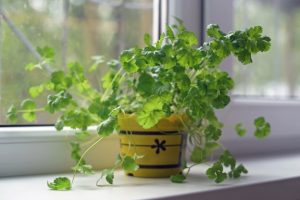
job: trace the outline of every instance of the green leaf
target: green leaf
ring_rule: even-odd
[[[47,98],[47,109],[50,113],[54,113],[55,111],[59,111],[59,110],[68,106],[72,101],[72,96],[68,93],[64,91],[62,91],[54,95],[49,95]]]
[[[60,118],[56,121],[55,126],[56,130],[59,131],[63,130],[64,126],[64,121]]]
[[[120,58],[120,60],[122,64],[125,63],[126,63],[132,60],[133,56],[134,56],[133,49],[129,49],[131,50],[125,50],[121,53]]]
[[[206,128],[205,128],[204,132],[206,141],[216,141],[220,139],[222,133],[221,129],[219,129],[212,125],[210,125]]]
[[[37,51],[44,59],[48,59],[53,60],[55,55],[55,53],[54,49],[46,46],[44,47],[37,47]]]
[[[225,35],[224,34],[224,33],[221,32],[219,26],[216,24],[209,24],[207,27],[207,35],[211,37],[219,39],[220,38]]]
[[[164,57],[163,62],[163,67],[166,69],[170,69],[176,66],[176,60],[171,57],[172,58],[168,57]]]
[[[149,33],[145,33],[147,34],[144,34],[144,41],[147,46],[151,46],[152,45],[151,42],[151,37]]]
[[[147,73],[142,73],[139,78],[138,80],[137,89],[137,90],[143,94],[147,94],[148,95],[152,93],[153,91],[153,89],[155,82],[154,78],[149,74]]]
[[[53,82],[54,89],[55,91],[60,92],[63,90],[70,88],[72,84],[72,80],[69,76],[68,78],[63,71],[59,70],[60,71],[56,71],[51,74],[51,78],[50,80],[52,84]]]
[[[160,110],[147,111],[143,110],[137,113],[137,120],[138,122],[143,128],[148,129],[154,126],[158,123],[160,119],[162,119],[165,115],[164,111]]]
[[[79,129],[83,131],[88,129],[87,128],[93,124],[97,123],[96,122],[87,110],[83,108],[80,109],[80,108],[75,109],[73,106],[72,109],[69,109],[63,113],[64,114],[60,117],[64,122],[64,126],[69,127],[73,129]]]
[[[102,102],[100,98],[95,98],[97,99],[94,99],[88,108],[89,112],[90,112],[97,115],[102,119],[104,119],[108,118],[111,111],[111,106],[114,105],[115,102],[114,101],[109,99]]]
[[[183,31],[185,32],[182,32],[178,34],[178,38],[184,40],[187,45],[190,46],[196,45],[198,44],[198,40],[195,34],[195,33],[187,31]]]
[[[266,121],[263,117],[259,117],[255,119],[254,124],[256,128],[254,134],[257,139],[262,139],[266,137],[270,134],[271,130],[271,128],[270,123],[266,122]]]
[[[137,112],[137,120],[140,125],[144,128],[147,129],[152,127],[158,123],[160,119],[164,117],[165,115],[164,110],[163,112],[164,100],[158,96],[152,96],[152,97],[148,99],[148,100],[143,106],[141,110]]]
[[[158,65],[162,62],[161,61],[164,57],[165,56],[162,51],[155,50],[154,48],[154,50],[152,49],[146,48],[142,51],[143,59],[138,59],[140,60],[144,60],[142,61],[146,60],[148,66],[153,66]],[[140,64],[139,65],[140,67]]]
[[[164,32],[160,35],[160,37],[158,41],[157,41],[155,45],[157,49],[158,48],[162,48],[161,47],[163,43],[163,41],[164,41],[166,36]]]
[[[232,155],[228,150],[226,150],[220,155],[219,160],[219,161],[223,163],[225,165],[223,166],[229,167],[230,165],[231,169],[234,169],[236,165],[236,161],[234,157]]]
[[[188,108],[188,112],[191,117],[198,118],[203,118],[206,112],[209,107],[207,103],[200,100],[204,100],[201,96],[201,92],[198,87],[194,87],[194,86],[190,88],[187,95],[185,96],[184,97],[184,105]]]
[[[30,87],[29,89],[29,93],[32,98],[35,98],[41,94],[44,90],[45,89],[43,83],[42,85],[34,86]]]
[[[194,146],[194,148],[191,155],[191,161],[195,163],[203,163],[201,162],[205,161],[207,154],[206,156],[206,151],[201,148],[196,146],[195,148]]]
[[[102,80],[102,85],[103,89],[105,89],[109,88],[112,84],[112,82],[116,74],[114,72],[110,71],[108,72],[103,76],[102,77],[101,82]]]
[[[78,140],[83,141],[87,139],[90,135],[91,134],[87,131],[78,131],[80,132],[76,132],[75,135]]]
[[[33,64],[34,63],[30,63],[26,65],[25,68],[26,71],[32,71],[37,68],[40,69],[42,69],[42,67],[41,63]]]
[[[190,89],[191,81],[188,75],[187,75],[183,73],[179,73],[181,74],[177,74],[176,77],[176,82],[179,89],[183,91],[188,91]]]
[[[134,53],[134,49],[129,49],[131,50],[126,50],[121,53],[120,58],[120,59],[122,66],[126,72],[130,73],[134,73],[134,72],[138,71],[139,67],[138,67],[134,58],[135,57]]]
[[[217,161],[219,162],[215,162],[211,167],[207,169],[206,174],[208,177],[208,178],[213,180],[217,183],[221,183],[222,182],[227,178],[227,174],[222,170],[224,170],[221,162]]]
[[[135,161],[132,157],[128,156],[125,156],[123,159],[122,168],[127,172],[132,172],[136,171],[139,167],[135,162]]]
[[[247,174],[248,172],[248,170],[241,164],[236,167],[236,168],[229,172],[229,177],[232,178],[238,178],[243,174]]]
[[[62,71],[56,71],[52,73],[51,76],[51,82],[55,84],[59,84],[63,82],[64,82],[65,77],[65,73]]]
[[[246,135],[247,130],[245,129],[241,123],[237,123],[239,124],[236,124],[235,129],[236,133],[240,136],[241,136],[241,137]]]
[[[185,176],[181,174],[176,174],[178,175],[172,175],[170,178],[171,182],[176,183],[183,183],[185,181],[186,177]]]
[[[72,170],[76,171],[82,174],[89,175],[94,174],[94,172],[91,165],[85,164],[81,164],[76,167],[73,167]]]
[[[175,36],[173,31],[171,27],[167,25],[167,35],[168,37],[172,42],[175,38]]]
[[[123,63],[123,67],[125,71],[129,73],[133,73],[137,72],[139,68],[137,64],[136,64],[134,60],[131,60],[133,61]]]
[[[249,36],[254,37],[260,37],[263,31],[262,27],[260,26],[253,26],[255,27],[250,27],[247,31]]]
[[[70,76],[66,78],[71,78],[71,79],[73,83],[82,83],[86,81],[86,78],[84,74],[84,68],[80,63],[76,62],[71,62],[70,64],[69,62],[67,66],[70,72]],[[69,80],[65,80],[66,82]]]
[[[34,110],[36,108],[36,104],[33,100],[29,99],[24,99],[26,100],[23,100],[21,104],[21,108],[24,110]]]
[[[178,51],[176,57],[177,61],[181,66],[186,67],[190,67],[194,66],[194,59],[190,52],[186,49],[180,49],[182,50]]]
[[[29,99],[26,99],[22,101],[21,106],[21,107],[24,111],[24,114],[23,112],[22,116],[26,121],[32,122],[36,120],[36,115],[34,110],[36,109],[36,104],[33,100]]]
[[[148,99],[148,101],[144,104],[143,109],[143,110],[147,111],[162,110],[164,102],[163,99],[158,96],[152,96],[152,97]]]
[[[71,183],[71,181],[66,177],[57,177],[59,178],[54,178],[56,179],[52,182],[47,182],[48,187],[53,190],[70,190],[72,186]]]
[[[255,119],[254,122],[255,126],[258,127],[264,126],[266,122],[264,117],[259,117]]]
[[[16,123],[18,119],[17,114],[17,110],[15,106],[13,105],[11,105],[8,110],[6,114],[6,118],[7,118],[9,122],[14,123]]]
[[[252,61],[251,52],[247,51],[248,50],[244,50],[242,51],[237,54],[238,58],[239,61],[244,64],[248,64],[252,63]]]
[[[113,132],[117,125],[117,118],[112,116],[109,117],[105,120],[101,122],[97,128],[97,133],[101,136],[107,136],[113,133]]]
[[[109,184],[113,184],[114,176],[114,170],[112,169],[104,169],[101,173],[101,178],[105,177],[106,180]]]
[[[215,99],[213,100],[212,104],[214,108],[219,109],[226,107],[229,103],[230,101],[230,97],[227,95],[220,95]]]
[[[172,59],[173,61],[173,57],[175,54],[175,52],[171,44],[164,44],[161,48],[161,50],[164,54],[166,59]]]

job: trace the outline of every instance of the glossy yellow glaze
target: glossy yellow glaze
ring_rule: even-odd
[[[155,126],[149,129],[145,129],[137,123],[137,122],[135,114],[119,114],[118,117],[118,123],[120,127],[120,130],[135,131],[147,131],[145,132],[152,131],[178,131],[183,129],[183,125],[181,120],[186,120],[186,119],[185,115],[176,115],[174,114],[166,118],[161,119]]]
[[[121,150],[120,154],[133,156],[135,154],[144,156],[142,158],[135,161],[140,165],[140,169],[132,173],[126,173],[138,177],[168,177],[181,172],[185,151],[185,134],[179,131],[182,129],[181,122],[178,118],[179,117],[174,115],[169,118],[164,119],[160,121],[157,127],[149,129],[143,129],[136,121],[134,115],[122,115],[119,119],[119,125],[123,131],[120,134]],[[167,132],[174,132],[172,133],[165,133]]]

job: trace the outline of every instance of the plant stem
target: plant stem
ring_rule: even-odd
[[[100,137],[99,139],[88,148],[86,149],[77,163],[74,169],[74,171],[72,181],[72,185],[74,181],[74,179],[75,177],[77,172],[77,168],[78,168],[82,160],[87,153],[101,141],[105,138],[104,137]]]
[[[189,175],[191,168],[197,165],[201,164],[203,163],[199,163],[195,164],[190,165],[192,166],[187,167],[187,171],[185,175],[187,177]]]
[[[115,75],[112,81],[111,82],[111,83],[105,90],[103,95],[102,96],[101,100],[102,102],[105,98],[107,94],[111,88],[113,84],[119,75],[122,71],[122,69],[121,67]]]

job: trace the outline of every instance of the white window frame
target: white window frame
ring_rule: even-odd
[[[300,119],[300,102],[290,100],[288,101],[243,99],[232,97],[232,101],[226,109],[218,112],[219,118],[227,125],[224,129],[224,143],[231,151],[237,155],[249,155],[273,153],[283,153],[300,149],[300,136],[298,132],[300,125],[295,119]],[[68,144],[72,139],[74,131],[68,130],[57,133],[53,127],[0,127],[0,177],[7,176],[65,172],[70,170],[70,167],[74,164],[70,157],[70,148]],[[206,0],[191,0],[187,1],[177,0],[154,0],[154,6],[162,8],[160,13],[154,11],[154,19],[160,19],[160,23],[154,23],[154,27],[159,27],[159,29],[154,29],[154,35],[160,33],[163,29],[165,23],[173,23],[173,15],[181,18],[185,23],[188,29],[196,32],[202,42],[201,28],[203,27],[203,12]],[[112,165],[115,156],[118,152],[119,146],[118,136],[114,135],[105,140],[92,151],[86,159],[97,168],[102,168]],[[233,131],[233,126],[238,122],[245,123],[249,131],[253,130],[252,125],[252,119],[261,115],[265,116],[272,125],[272,135],[266,140],[262,141],[258,141],[249,135],[244,138],[238,138]],[[218,1],[218,5],[214,8],[226,8],[228,1]],[[219,15],[223,21],[228,24],[225,19],[224,15]],[[231,62],[228,59],[227,64]],[[97,152],[106,152],[104,154]],[[230,72],[230,68],[226,69]]]

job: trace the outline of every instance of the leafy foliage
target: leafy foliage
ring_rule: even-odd
[[[185,181],[186,177],[183,175],[179,174],[177,175],[172,175],[170,178],[170,180],[174,183],[183,183]]]
[[[10,122],[15,123],[18,121],[17,110],[17,108],[13,105],[11,105],[6,114],[6,117]]]
[[[114,117],[110,116],[110,117],[100,123],[100,124],[97,128],[97,132],[98,134],[103,136],[107,136],[111,134],[115,128],[117,124],[117,120],[116,117]]]
[[[232,154],[227,150],[225,150],[220,156],[217,162],[214,163],[211,167],[207,169],[206,174],[207,175],[209,179],[213,179],[216,183],[218,183],[222,182],[229,177],[232,178],[239,178],[244,172],[244,174],[248,173],[247,169],[241,164],[237,166],[236,165],[236,161]],[[228,171],[226,171],[226,168],[228,168]]]
[[[49,79],[39,85],[30,88],[29,93],[32,98],[36,98],[45,91],[49,91],[46,104],[39,109],[32,99],[27,99],[23,101],[20,107],[12,106],[7,113],[7,119],[13,122],[17,121],[20,112],[27,121],[34,121],[36,117],[36,112],[45,111],[59,115],[55,124],[55,128],[59,131],[69,127],[76,130],[77,141],[72,144],[72,157],[78,164],[75,170],[84,173],[92,173],[92,168],[81,158],[79,142],[89,137],[87,127],[97,124],[97,132],[100,137],[105,137],[113,133],[118,128],[117,119],[119,113],[135,113],[139,125],[146,129],[153,127],[163,118],[175,114],[184,114],[187,120],[182,120],[190,141],[194,146],[191,157],[192,161],[196,164],[207,162],[213,153],[222,146],[220,142],[223,124],[219,121],[214,110],[225,108],[230,102],[230,91],[234,85],[233,79],[224,71],[219,68],[219,64],[231,54],[244,64],[252,63],[254,54],[268,51],[271,45],[270,38],[263,35],[263,29],[259,26],[251,27],[243,31],[224,33],[217,24],[212,24],[207,27],[207,34],[210,38],[209,42],[204,43],[201,47],[197,47],[198,41],[194,33],[186,30],[181,20],[177,19],[178,24],[167,26],[166,33],[162,34],[158,41],[154,44],[149,33],[144,36],[145,47],[136,47],[125,50],[121,53],[119,59],[106,62],[103,56],[93,56],[94,63],[87,69],[76,62],[69,63],[66,70],[53,70]],[[219,158],[206,172],[208,177],[218,183],[228,178],[236,178],[247,172],[243,165],[237,165],[235,159],[228,150],[225,150]],[[139,168],[135,161],[140,156],[130,156],[125,154],[118,156],[114,167],[102,171],[101,178],[105,178],[109,185],[113,183],[115,167],[120,166],[126,171],[131,173]],[[44,60],[36,64],[30,64],[26,67],[29,71],[37,68],[44,69],[44,65],[53,62],[55,53],[53,49],[46,47],[37,49]],[[254,135],[259,139],[268,136],[270,132],[270,125],[262,116],[254,121],[255,129]],[[100,88],[93,87],[87,77],[87,72],[96,72],[99,66],[107,64],[108,71],[99,80]],[[184,182],[191,167],[186,167],[187,173],[172,176],[170,181],[178,183]],[[244,136],[246,131],[242,124],[237,124],[235,128],[237,135]]]
[[[66,177],[59,177],[54,180],[54,181],[49,183],[49,181],[47,184],[50,189],[55,190],[70,190],[72,187],[70,180]]]
[[[122,167],[126,172],[132,172],[136,171],[139,167],[135,162],[135,159],[129,156],[126,156],[123,158]]]
[[[106,181],[110,184],[113,184],[114,176],[114,170],[112,169],[105,169],[102,171],[101,178],[105,177]]]
[[[22,115],[22,117],[26,120],[30,122],[35,121],[36,117],[36,115],[34,111],[34,110],[36,107],[36,105],[34,101],[30,99],[24,99],[26,100],[22,101],[21,105],[21,109],[25,110],[28,112],[24,112]]]
[[[113,168],[106,169],[102,170],[100,180],[99,178],[98,182],[105,177],[106,182],[110,184],[113,184],[114,176],[114,172],[116,168],[121,166],[127,173],[130,173],[135,171],[138,170],[139,166],[137,165],[135,161],[138,159],[142,158],[144,156],[133,155],[135,156],[129,156],[125,155],[123,156],[119,154],[118,154],[116,158],[115,165]]]
[[[265,121],[265,118],[263,117],[259,117],[257,118],[256,118],[254,122],[256,129],[254,133],[254,134],[258,139],[262,139],[266,137],[270,134],[271,128],[269,123]]]
[[[247,130],[245,129],[241,123],[237,123],[239,124],[236,124],[235,129],[236,133],[240,136],[241,136],[241,137],[246,135]]]

